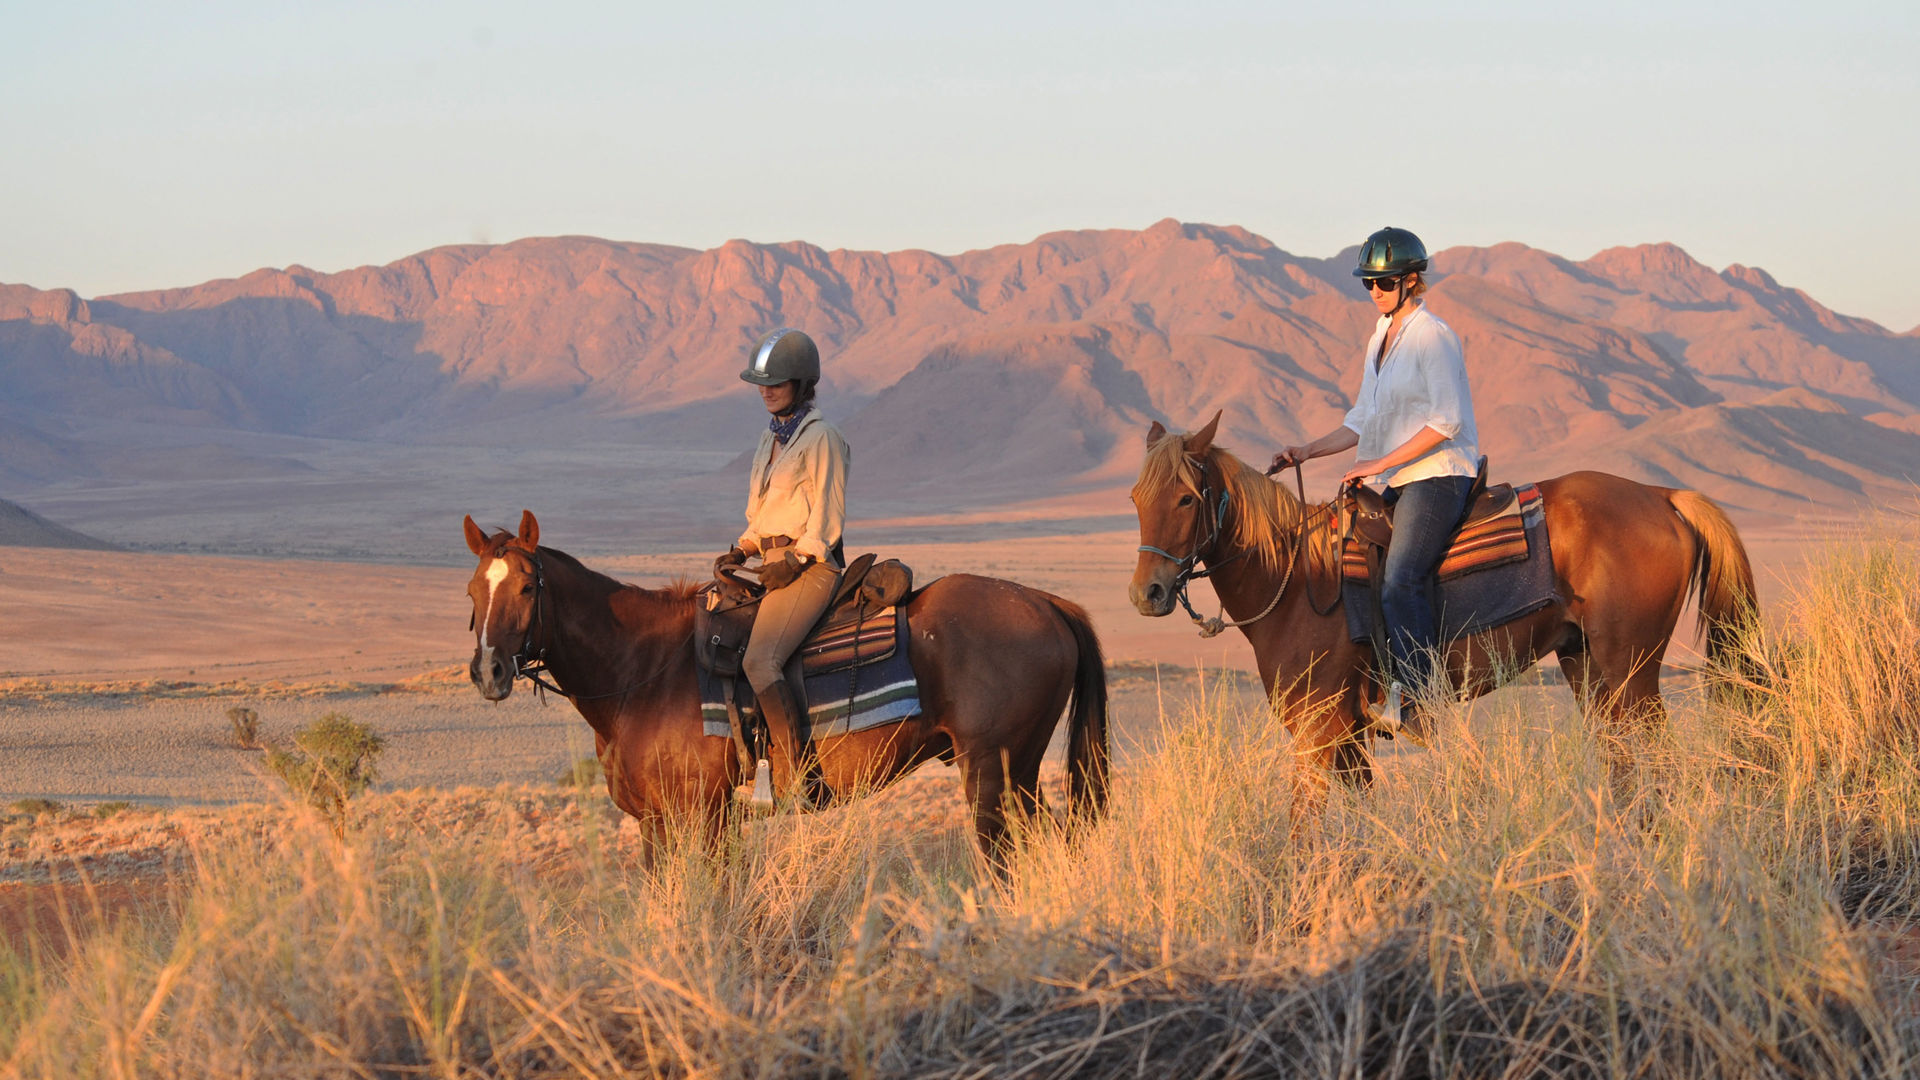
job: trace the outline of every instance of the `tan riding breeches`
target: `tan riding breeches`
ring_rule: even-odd
[[[744,671],[757,694],[765,694],[766,688],[782,680],[785,663],[802,643],[829,604],[840,577],[840,571],[827,563],[815,562],[786,587],[767,592],[760,605],[743,660]]]

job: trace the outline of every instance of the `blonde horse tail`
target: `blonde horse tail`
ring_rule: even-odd
[[[1666,498],[1697,539],[1697,555],[1689,584],[1698,589],[1699,629],[1705,640],[1708,661],[1722,671],[1737,670],[1750,677],[1758,674],[1742,650],[1743,639],[1758,621],[1757,595],[1749,557],[1731,520],[1717,504],[1693,490],[1670,490]]]
[[[1102,650],[1086,610],[1054,595],[1046,597],[1065,622],[1075,639],[1077,659],[1069,718],[1067,757],[1070,817],[1089,820],[1102,814],[1107,806],[1110,771],[1110,755],[1108,725],[1108,695]]]

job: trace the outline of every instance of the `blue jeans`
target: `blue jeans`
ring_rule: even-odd
[[[1432,653],[1439,645],[1439,628],[1431,592],[1434,575],[1457,528],[1465,516],[1474,478],[1465,475],[1426,478],[1387,490],[1386,497],[1396,507],[1392,535],[1382,572],[1382,604],[1393,678],[1410,687],[1420,687],[1431,677]]]

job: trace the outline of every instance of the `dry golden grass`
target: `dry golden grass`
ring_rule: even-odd
[[[1833,549],[1751,651],[1769,675],[1729,701],[1682,695],[1670,727],[1636,741],[1645,765],[1632,791],[1609,795],[1598,747],[1556,690],[1531,690],[1454,709],[1442,718],[1439,752],[1400,754],[1371,793],[1336,793],[1323,828],[1288,841],[1289,740],[1263,716],[1196,699],[1117,778],[1111,816],[1072,838],[1045,821],[1028,828],[1004,886],[978,868],[958,813],[886,795],[828,813],[748,824],[717,854],[677,841],[643,869],[635,836],[595,792],[398,794],[368,800],[345,842],[288,808],[267,829],[187,830],[192,859],[145,907],[81,906],[59,949],[20,944],[0,954],[0,1061],[19,1077],[248,1076],[1400,1076],[1880,1077],[1920,1072],[1920,1003],[1914,971],[1886,958],[1920,905],[1920,551],[1909,539],[1880,537]]]

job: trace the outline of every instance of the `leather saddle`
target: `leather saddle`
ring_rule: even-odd
[[[1395,507],[1387,504],[1383,493],[1361,486],[1349,490],[1347,510],[1351,515],[1348,533],[1366,545],[1382,548],[1390,545]],[[1516,498],[1516,490],[1511,483],[1488,486],[1488,459],[1483,455],[1479,460],[1477,474],[1467,499],[1468,510],[1455,531],[1511,511]]]

